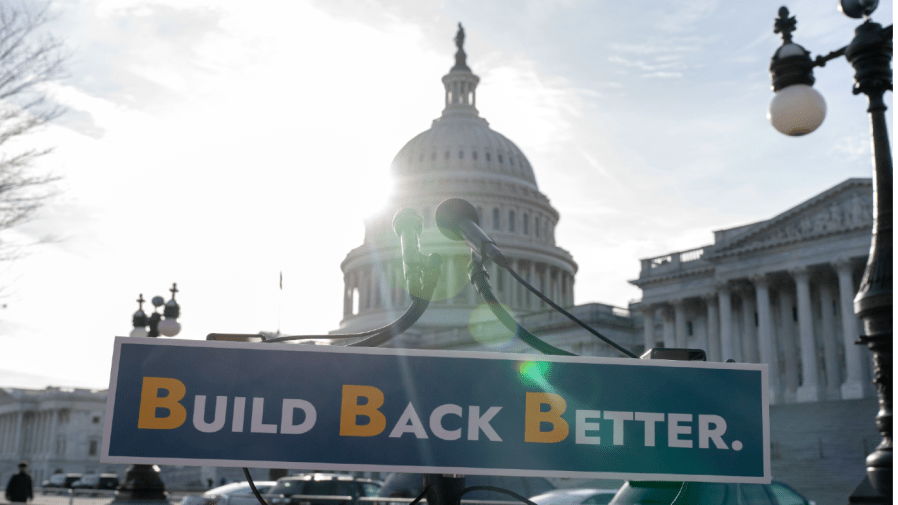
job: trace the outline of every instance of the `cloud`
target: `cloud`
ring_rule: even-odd
[[[861,135],[863,136],[843,137],[827,152],[830,154],[839,154],[851,160],[869,157],[871,152],[870,138],[869,135]]]

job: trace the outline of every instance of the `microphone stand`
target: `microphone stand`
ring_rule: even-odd
[[[477,254],[472,252],[472,260],[469,266],[469,275],[471,282],[493,313],[505,327],[529,346],[545,354],[574,356],[575,354],[556,348],[541,340],[526,329],[509,314],[492,292],[492,288],[489,281],[489,275],[483,265],[483,261]]]

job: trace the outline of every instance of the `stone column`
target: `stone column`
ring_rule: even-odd
[[[797,306],[799,330],[800,352],[802,367],[802,384],[796,392],[798,402],[812,402],[820,400],[819,381],[819,375],[816,351],[816,346],[813,332],[809,275],[806,267],[800,267],[791,271],[796,283]]]
[[[834,331],[834,300],[831,286],[826,278],[820,281],[819,291],[821,310],[821,326],[824,351],[826,387],[825,396],[826,400],[840,400],[840,366]]]
[[[360,314],[365,311],[366,304],[368,299],[368,284],[367,275],[363,268],[356,271],[357,277],[358,303],[358,313]]]
[[[840,259],[834,264],[838,275],[839,293],[839,309],[841,316],[842,329],[846,368],[846,376],[845,381],[841,386],[841,399],[859,399],[864,397],[865,386],[863,376],[864,367],[866,358],[861,347],[855,343],[860,334],[858,330],[858,318],[854,315],[853,301],[855,293],[850,260]]]
[[[767,276],[763,274],[751,277],[751,279],[755,287],[758,319],[758,339],[760,355],[760,362],[768,364],[769,370],[769,389],[771,403],[781,403],[780,388],[778,354],[773,334],[773,324],[768,281]]]
[[[575,301],[574,290],[575,278],[572,272],[569,276],[569,285],[568,283],[569,295],[568,300],[569,306],[575,306]]]
[[[16,413],[15,434],[13,438],[13,458],[22,458],[23,434],[24,412],[20,411]]]
[[[797,349],[795,343],[796,339],[794,330],[793,313],[794,300],[787,286],[782,286],[778,291],[780,314],[780,331],[779,340],[783,351],[784,367],[782,385],[783,383],[783,400],[787,403],[793,403],[797,401],[796,391],[798,387],[798,376],[799,362]]]
[[[51,410],[50,413],[51,417],[50,418],[51,423],[48,444],[49,447],[48,452],[48,459],[51,460],[56,457],[55,446],[55,442],[58,424],[58,418],[59,418],[57,410]]]
[[[758,335],[755,315],[758,309],[756,301],[756,292],[747,286],[746,289],[740,292],[740,297],[742,301],[742,339],[743,361],[750,363],[760,363],[760,357]]]
[[[396,297],[397,275],[397,265],[401,270],[401,265],[392,259],[387,265],[386,269],[385,286],[386,295],[385,306],[391,309],[395,308],[399,305]]]
[[[720,357],[721,361],[725,361],[729,359],[735,359],[734,352],[732,317],[731,292],[727,282],[721,282],[716,284],[719,302],[720,341],[721,356]]]
[[[706,352],[708,361],[721,362],[720,335],[720,323],[718,311],[718,302],[716,294],[707,294],[702,297],[706,303],[707,317],[706,331],[707,339],[707,345]]]
[[[661,314],[663,326],[663,339],[665,348],[672,348],[676,347],[675,339],[673,315],[669,306],[665,306],[661,308]]]
[[[348,316],[352,311],[352,287],[349,283],[350,279],[349,273],[343,276],[343,315]]]
[[[536,265],[535,261],[531,261],[529,270],[530,272],[530,284],[538,290],[540,286],[537,276]],[[528,295],[530,302],[530,309],[534,311],[538,310],[540,301],[538,297],[534,293],[529,293]]]
[[[685,302],[683,299],[675,299],[671,301],[674,311],[674,347],[679,348],[686,348],[687,331],[686,327]]]
[[[655,308],[650,305],[642,306],[642,311],[644,319],[644,345],[646,351],[654,347],[655,347],[654,324],[654,314]]]

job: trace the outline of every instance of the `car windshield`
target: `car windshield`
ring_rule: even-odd
[[[529,499],[539,505],[576,505],[583,504],[596,505],[607,504],[614,495],[614,491],[603,492],[595,490],[579,490],[575,491],[562,491],[545,493]]]
[[[219,495],[244,494],[251,494],[252,492],[247,482],[236,482],[214,488],[203,493],[203,497],[209,497]],[[256,483],[256,486],[260,493],[263,493],[262,489],[263,485]]]
[[[270,493],[288,496],[295,495],[311,495],[320,496],[324,495],[347,496],[357,497],[359,493],[358,487],[354,481],[344,480],[284,480],[277,483]]]
[[[636,482],[632,481],[625,484],[611,502],[612,505],[669,505],[673,502],[680,490],[682,483],[678,482]]]

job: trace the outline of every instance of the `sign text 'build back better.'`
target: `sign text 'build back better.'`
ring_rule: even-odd
[[[764,483],[770,480],[766,366],[580,357],[354,348],[285,344],[257,344],[117,338],[105,429],[102,461],[341,470],[612,478]]]

